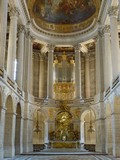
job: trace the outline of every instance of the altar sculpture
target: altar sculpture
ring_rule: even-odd
[[[52,148],[78,148],[79,146],[79,136],[80,138],[79,132],[74,130],[73,128],[72,117],[71,113],[67,111],[62,111],[58,113],[55,120],[55,131],[54,131],[50,133],[49,132],[49,137],[50,143]]]

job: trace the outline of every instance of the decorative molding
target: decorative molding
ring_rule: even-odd
[[[18,24],[18,33],[24,33],[25,31],[25,26],[20,24],[19,26]]]
[[[19,9],[16,7],[11,7],[9,11],[10,18],[11,17],[16,16],[17,18],[20,14]]]
[[[49,52],[53,53],[54,51],[55,45],[53,44],[47,44],[48,52]]]
[[[110,33],[110,25],[105,25],[102,31],[103,31],[103,34],[108,33]]]
[[[81,46],[82,48],[81,44],[78,44],[74,45],[74,48],[76,53],[81,51]]]
[[[118,14],[118,6],[111,6],[108,11],[108,13],[110,17],[113,16],[117,16]]]

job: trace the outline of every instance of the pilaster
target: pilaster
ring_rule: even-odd
[[[110,34],[110,27],[111,26],[107,25],[103,28],[104,38],[104,84],[105,90],[107,90],[111,83],[113,78],[112,77],[112,66],[111,53],[111,49]]]
[[[47,87],[48,87],[47,90],[47,94],[48,98],[52,99],[53,97],[53,60],[54,48],[55,46],[51,44],[50,44],[46,47],[48,47],[48,74]]]
[[[110,25],[111,41],[111,47],[112,63],[112,67],[113,79],[115,79],[119,73],[120,69],[120,62],[119,64],[120,60],[120,56],[119,45],[118,30],[117,16],[118,12],[118,7],[114,6],[111,6],[109,9],[108,14],[109,12],[110,20]]]
[[[78,99],[82,98],[81,91],[81,60],[80,47],[81,47],[79,44],[74,46],[75,52],[75,84],[76,98]]]
[[[5,56],[6,44],[6,40],[7,26],[7,21],[8,7],[8,0],[1,0],[0,3],[0,67],[3,68],[4,68],[5,60]]]
[[[17,68],[17,74],[16,79],[17,83],[20,88],[21,89],[22,89],[23,77],[23,63],[24,49],[24,35],[25,29],[24,25],[19,25],[18,28],[18,53]]]
[[[91,54],[87,53],[85,55],[85,92],[86,98],[90,98],[90,71],[89,64],[90,66],[89,62],[90,64],[89,58],[90,60],[90,55]]]

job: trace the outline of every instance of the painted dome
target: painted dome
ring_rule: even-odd
[[[84,29],[88,27],[98,15],[100,6],[100,1],[102,0],[31,0],[27,0],[28,9],[30,13],[31,17],[39,27],[46,30],[55,32],[60,33],[66,33],[78,31]]]

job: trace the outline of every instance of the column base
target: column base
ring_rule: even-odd
[[[15,148],[11,146],[5,146],[4,149],[4,157],[7,158],[11,158],[15,156]]]

